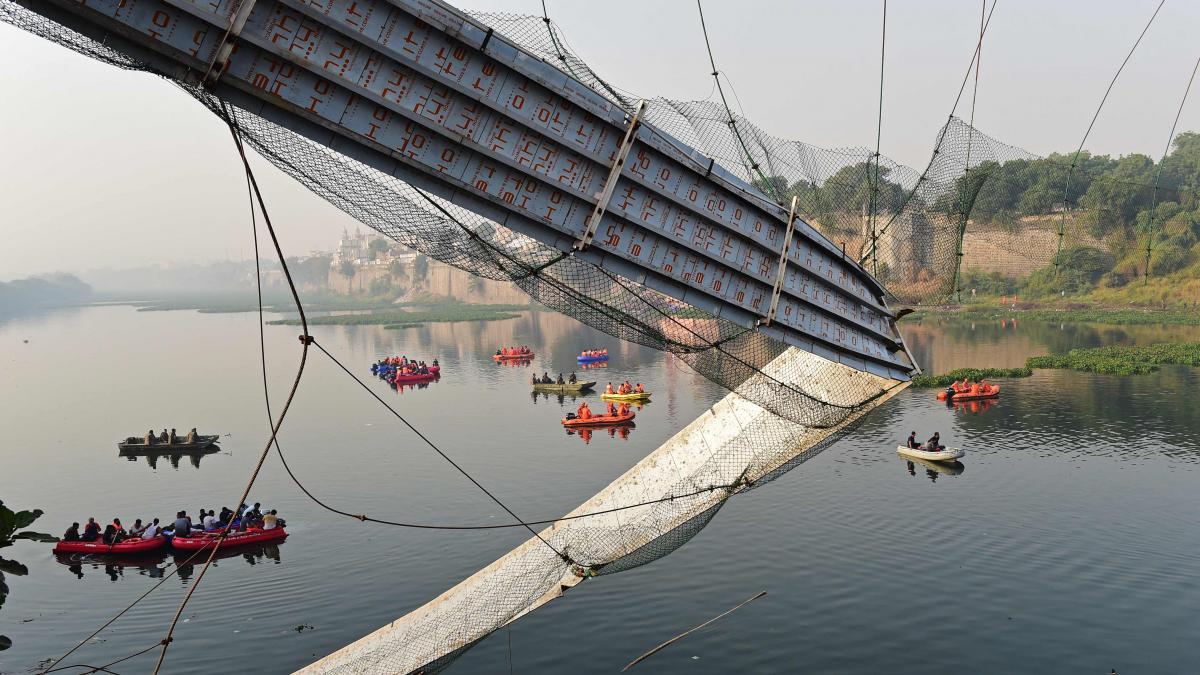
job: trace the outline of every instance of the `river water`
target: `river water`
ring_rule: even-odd
[[[612,673],[649,648],[765,589],[767,596],[655,655],[634,669],[657,673],[754,673],[1189,672],[1200,662],[1200,520],[1197,506],[1200,370],[1167,367],[1157,374],[1127,378],[1049,371],[1006,382],[996,405],[947,409],[930,391],[906,390],[821,455],[760,489],[733,498],[697,538],[654,564],[590,581],[471,649],[449,668],[454,673]],[[9,507],[45,510],[33,529],[59,534],[72,520],[148,517],[233,505],[268,435],[260,388],[256,315],[136,311],[123,305],[53,311],[0,323],[0,496]],[[668,355],[620,342],[545,311],[506,321],[441,324],[399,331],[369,326],[317,326],[312,332],[323,345],[364,377],[373,358],[394,353],[442,361],[445,377],[427,387],[395,392],[376,379],[367,383],[524,518],[562,515],[597,491],[716,401],[724,392]],[[289,672],[417,607],[524,540],[521,530],[458,532],[400,529],[342,518],[319,508],[296,489],[272,454],[251,496],[287,518],[290,537],[282,545],[234,553],[216,563],[185,610],[165,673]],[[319,498],[347,511],[415,523],[494,524],[506,515],[320,354],[314,352],[280,439],[295,472]],[[15,643],[0,655],[0,673],[25,673],[67,649],[160,579],[176,560],[168,554],[115,565],[102,560],[55,559],[48,545],[22,541],[1,553],[29,567],[28,576],[5,575],[10,592],[0,612],[0,631]],[[926,321],[904,329],[921,364],[938,372],[957,366],[1020,366],[1027,356],[1082,346],[1200,339],[1197,329]],[[531,396],[527,382],[533,371],[569,372],[580,348],[610,348],[613,362],[590,379],[643,382],[655,395],[627,435],[567,436],[558,421],[576,402]],[[105,664],[157,642],[197,571],[185,569],[66,662]],[[179,459],[118,456],[115,440],[165,426],[226,434],[218,453]],[[893,450],[911,429],[969,449],[960,471],[940,472],[901,461]],[[269,365],[277,405],[296,368],[296,327],[267,326]],[[501,344],[529,344],[539,354],[531,367],[498,367],[489,356]],[[147,655],[113,668],[119,672],[149,672],[154,656]]]

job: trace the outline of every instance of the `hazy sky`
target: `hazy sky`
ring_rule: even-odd
[[[0,281],[37,273],[169,262],[248,258],[251,250],[243,176],[226,130],[217,119],[172,85],[151,75],[119,71],[0,23]],[[878,88],[881,1],[706,1],[705,10],[718,66],[732,81],[747,116],[773,134],[822,146],[874,145]],[[984,46],[976,125],[995,138],[1038,154],[1075,149],[1111,76],[1155,7],[1158,0],[999,0]],[[548,0],[551,17],[562,27],[572,48],[606,79],[637,94],[687,99],[709,97],[712,86],[694,1],[686,0],[609,0],[604,3]],[[936,131],[945,120],[975,44],[981,6],[972,0],[894,0],[890,3],[882,153],[916,167],[927,163]],[[1097,152],[1161,154],[1177,106],[1200,49],[1200,3],[1169,0],[1112,93],[1087,147]],[[258,159],[259,177],[287,254],[331,247],[349,219]],[[477,0],[463,8],[526,14],[541,13],[537,0]],[[1179,129],[1200,129],[1200,99],[1186,107]]]

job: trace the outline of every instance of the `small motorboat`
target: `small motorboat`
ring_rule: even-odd
[[[251,528],[244,531],[236,531],[227,536],[221,546],[222,550],[228,547],[257,544],[284,539],[288,535],[283,527],[277,527],[270,530],[265,530],[258,528]],[[208,532],[186,537],[175,537],[171,539],[171,547],[178,550],[193,551],[214,546],[219,539],[219,532]]]
[[[950,389],[940,392],[937,396],[937,400],[951,400],[955,402],[960,402],[974,400],[980,400],[998,398],[1001,389],[999,385],[989,385],[985,388],[981,388],[978,393],[966,392],[954,392]]]
[[[174,443],[156,440],[150,444],[146,444],[145,437],[129,437],[117,443],[120,451],[147,450],[153,450],[160,453],[197,451],[214,445],[219,442],[219,435],[196,435],[194,442],[185,442],[184,438],[177,437]]]
[[[532,385],[533,391],[537,392],[552,393],[561,393],[565,394],[574,393],[580,393],[592,389],[596,383],[595,381],[580,381],[573,384],[569,383],[560,384],[554,383],[536,383]]]
[[[161,534],[151,539],[144,539],[138,538],[130,539],[114,544],[106,544],[100,540],[87,542],[83,541],[58,541],[52,551],[57,554],[81,553],[90,554],[117,555],[139,554],[160,550],[167,545],[167,537]]]
[[[636,414],[632,411],[629,411],[624,414],[608,415],[609,414],[597,415],[593,415],[587,419],[583,419],[575,416],[574,413],[569,413],[567,417],[562,420],[563,426],[568,428],[593,427],[631,424]]]
[[[938,451],[932,451],[919,448],[909,448],[906,446],[898,446],[897,451],[902,456],[935,462],[951,462],[963,457],[965,455],[965,451],[959,448],[948,448]]]
[[[607,393],[600,394],[602,399],[609,400],[631,402],[639,402],[648,401],[651,396],[651,392],[632,392],[627,394]]]

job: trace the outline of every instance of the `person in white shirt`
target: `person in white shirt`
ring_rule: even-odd
[[[155,518],[152,523],[148,525],[142,535],[142,540],[149,540],[154,538],[159,535],[161,529],[158,518]]]
[[[205,531],[212,531],[218,528],[218,522],[215,516],[215,511],[211,510],[208,510],[206,515],[202,518],[202,526]]]

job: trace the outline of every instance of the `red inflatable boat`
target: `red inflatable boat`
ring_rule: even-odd
[[[222,550],[228,547],[263,543],[281,540],[288,535],[282,526],[269,530],[264,530],[257,528],[251,528],[243,532],[236,532],[229,535],[221,545]],[[215,533],[207,533],[186,537],[176,537],[171,540],[171,547],[178,550],[193,551],[213,546],[218,541],[219,535]]]
[[[429,374],[398,375],[386,381],[398,385],[405,384],[412,384],[432,381],[440,378],[439,374],[431,370]]]
[[[127,540],[113,545],[106,544],[99,540],[90,542],[80,541],[58,541],[53,550],[55,554],[72,553],[99,554],[134,554],[150,552],[163,548],[167,543],[167,538],[161,534],[151,539],[145,540],[139,538]]]
[[[955,402],[962,402],[974,400],[980,400],[998,398],[1001,389],[999,385],[989,385],[985,388],[979,389],[977,393],[972,393],[971,391],[955,392],[951,398]],[[946,400],[950,392],[945,391],[938,393],[937,400]]]
[[[569,428],[603,426],[619,425],[631,423],[635,416],[634,411],[630,411],[623,415],[619,414],[615,415],[594,415],[586,419],[582,419],[577,417],[565,418],[562,421],[563,426]]]

